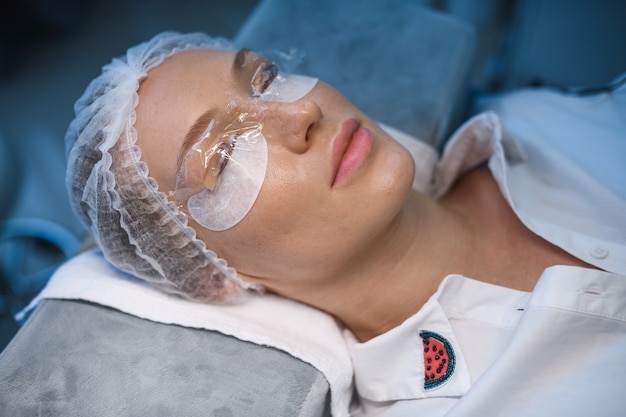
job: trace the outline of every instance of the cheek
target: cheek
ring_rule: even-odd
[[[282,163],[278,162],[269,166],[264,182],[256,202],[249,214],[253,223],[269,228],[274,234],[289,235],[306,224],[305,219],[312,220],[316,213],[317,202],[321,198],[320,191],[316,184],[308,176],[309,170],[304,169],[305,164]]]
[[[392,141],[384,144],[367,172],[355,186],[338,192],[331,191],[324,181],[315,176],[311,164],[299,159],[295,161],[284,155],[270,155],[268,167],[260,194],[248,215],[233,228],[218,234],[221,238],[222,256],[241,272],[257,276],[276,276],[276,274],[313,272],[320,268],[320,262],[324,264],[324,268],[331,268],[352,257],[361,247],[383,232],[403,205],[411,185],[413,164],[412,159],[406,150]]]
[[[294,173],[268,166],[260,191],[251,209],[241,221],[231,229],[227,230],[224,234],[251,247],[267,246],[267,241],[272,242],[272,236],[284,235],[296,228],[297,219],[302,211],[299,206],[304,203],[306,196],[302,189],[303,182]]]
[[[232,229],[241,248],[246,247],[250,255],[240,260],[250,266],[255,262],[286,262],[309,252],[323,237],[323,224],[328,221],[323,202],[322,187],[306,175],[312,171],[304,169],[305,164],[294,165],[283,162],[268,168],[264,182],[256,202],[246,217]]]

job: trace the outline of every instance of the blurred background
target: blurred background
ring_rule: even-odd
[[[81,248],[85,234],[69,208],[64,183],[64,133],[73,116],[73,104],[89,82],[112,57],[123,54],[128,47],[145,40],[162,30],[203,31],[214,36],[233,37],[257,4],[255,0],[0,0],[0,352],[19,328],[12,317],[41,289],[56,267]],[[555,85],[573,87],[593,87],[606,85],[626,71],[626,53],[622,44],[626,38],[626,0],[408,0],[456,16],[475,25],[477,37],[476,59],[470,75],[469,87],[475,95],[532,85]]]

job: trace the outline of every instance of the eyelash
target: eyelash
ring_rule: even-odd
[[[258,68],[253,77],[251,81],[252,91],[253,89],[253,96],[257,97],[263,94],[266,90],[272,83],[278,74],[278,69],[277,65],[273,63],[268,62],[263,64]]]
[[[234,150],[239,136],[237,135],[230,135],[226,141],[222,142],[215,146],[213,154],[216,159],[214,165],[209,161],[210,167],[209,174],[205,177],[204,182],[205,186],[210,190],[214,189],[215,182],[225,169],[232,156]],[[208,175],[212,175],[212,177],[208,177]]]
[[[218,158],[215,169],[217,171],[215,176],[219,176],[223,171],[231,158],[238,139],[238,135],[231,135],[225,142],[221,142],[217,147],[216,152],[218,154]]]

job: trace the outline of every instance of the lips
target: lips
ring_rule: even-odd
[[[332,146],[332,156],[333,178],[332,186],[334,187],[340,184],[350,176],[362,163],[370,152],[373,141],[372,133],[366,128],[362,127],[356,119],[348,119],[342,123],[340,132],[335,139]]]

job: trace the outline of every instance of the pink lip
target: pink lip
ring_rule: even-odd
[[[348,119],[343,122],[339,133],[332,144],[333,187],[341,183],[353,173],[362,163],[366,158],[371,150],[373,139],[372,133],[366,128],[362,127],[356,119]]]

